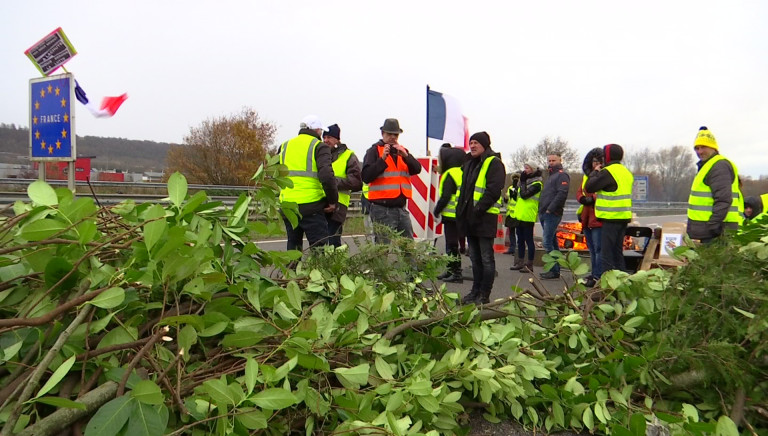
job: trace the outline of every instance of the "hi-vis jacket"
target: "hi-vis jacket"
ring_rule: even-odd
[[[280,193],[280,201],[288,201],[300,204],[316,202],[324,198],[325,193],[318,177],[318,170],[315,158],[315,149],[322,141],[309,135],[299,135],[281,145],[280,163],[288,167],[288,177],[293,183],[293,187],[283,188]]]
[[[595,211],[595,215],[598,219],[607,220],[626,220],[628,221],[632,219],[632,190],[634,182],[634,177],[630,171],[620,163],[614,163],[606,166],[603,170],[608,171],[615,181],[617,185],[617,189],[613,192],[603,191],[603,190],[596,192]]]
[[[455,192],[451,195],[450,199],[445,207],[442,211],[442,217],[451,218],[455,219],[456,215],[456,210],[458,197],[462,181],[462,171],[461,167],[454,167],[445,171],[440,181],[439,188],[439,196],[441,196],[444,191],[444,184],[447,179],[451,178],[456,186]]]
[[[689,195],[687,215],[688,219],[693,221],[706,222],[711,221],[715,207],[715,200],[712,188],[705,183],[705,179],[717,162],[724,160],[729,162],[733,169],[734,173],[734,177],[731,186],[731,204],[727,212],[723,222],[741,224],[743,211],[743,202],[740,200],[741,196],[738,184],[738,172],[734,163],[718,154],[713,156],[703,164],[692,183],[690,195]]]

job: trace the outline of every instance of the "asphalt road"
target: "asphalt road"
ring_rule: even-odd
[[[540,262],[534,263],[534,274],[509,270],[515,260],[512,255],[497,253],[495,257],[496,261],[496,268],[498,275],[495,280],[491,300],[507,297],[516,294],[522,290],[528,290],[534,286],[530,283],[531,278],[553,294],[559,294],[572,285],[575,279],[572,273],[568,270],[562,269],[560,279],[546,280],[540,280],[537,275],[544,270]],[[456,292],[463,296],[469,292],[472,286],[472,273],[468,256],[462,256],[462,265],[465,278],[464,283],[446,283],[446,289],[452,292]],[[647,226],[652,228],[659,227],[668,222],[685,222],[686,218],[684,215],[669,215],[668,216],[636,217],[636,225]],[[285,249],[285,240],[274,240],[257,243],[260,247],[270,250],[278,250]],[[349,244],[351,252],[355,252],[355,245],[352,241],[352,237],[345,236],[342,241]],[[439,252],[444,252],[444,240],[441,236],[435,244]],[[540,238],[542,231],[540,225],[536,224],[534,235]],[[586,256],[584,260],[588,262],[588,253],[584,252]],[[536,258],[540,258],[540,253]]]

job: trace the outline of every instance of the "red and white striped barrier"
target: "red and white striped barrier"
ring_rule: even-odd
[[[435,204],[438,198],[438,191],[440,176],[438,169],[438,164],[437,157],[422,157],[417,159],[421,164],[423,168],[419,175],[411,176],[412,192],[412,197],[408,202],[408,209],[410,216],[415,240],[433,240],[442,235],[443,231],[442,227],[442,223],[436,223],[432,213]]]

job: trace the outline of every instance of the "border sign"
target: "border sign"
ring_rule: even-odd
[[[77,53],[73,46],[64,33],[61,27],[59,27],[24,52],[43,75],[47,76],[63,65]]]
[[[30,79],[30,161],[68,161],[73,162],[76,158],[76,143],[74,115],[75,81],[72,72],[43,78]]]
[[[643,202],[647,201],[648,195],[648,175],[634,175],[634,181],[632,195],[632,200],[634,201]]]

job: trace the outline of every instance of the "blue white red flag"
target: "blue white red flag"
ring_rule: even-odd
[[[96,118],[112,117],[127,98],[128,97],[125,93],[116,97],[106,97],[102,99],[101,105],[97,107],[94,103],[90,102],[85,92],[76,81],[75,94],[78,101],[80,101]]]
[[[437,139],[450,143],[454,146],[459,146],[469,151],[469,139],[467,119],[463,114],[457,100],[451,96],[428,89],[427,102],[427,137]]]

